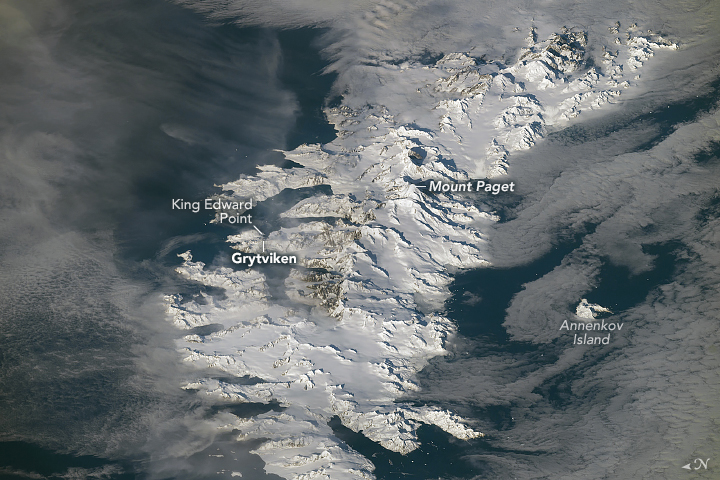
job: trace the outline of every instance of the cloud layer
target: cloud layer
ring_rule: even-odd
[[[217,430],[237,418],[227,413],[206,416],[213,404],[176,390],[189,376],[174,353],[174,336],[148,292],[177,288],[158,264],[127,261],[162,256],[201,237],[177,226],[186,219],[164,222],[168,195],[194,193],[248,171],[247,154],[258,164],[272,161],[268,148],[281,148],[299,110],[295,97],[277,82],[283,53],[273,28],[325,27],[318,44],[338,78],[335,89],[353,109],[392,103],[397,122],[409,124],[434,105],[419,103],[407,91],[403,70],[456,51],[508,65],[515,60],[533,26],[541,40],[565,26],[588,32],[587,57],[599,61],[634,22],[680,43],[681,55],[657,54],[619,103],[567,127],[552,128],[531,150],[512,152],[509,172],[523,191],[520,205],[496,205],[508,218],[485,231],[487,258],[498,268],[528,264],[577,234],[581,242],[554,270],[529,283],[513,298],[503,324],[511,341],[532,346],[524,353],[460,335],[451,346],[455,355],[428,366],[418,400],[448,407],[480,422],[495,451],[478,450],[466,460],[489,467],[498,478],[674,478],[676,465],[719,450],[712,428],[720,412],[712,390],[718,383],[714,346],[717,342],[717,214],[715,202],[718,168],[717,66],[709,63],[720,51],[717,5],[701,2],[616,2],[599,6],[574,2],[513,3],[469,2],[247,2],[209,1],[107,5],[101,12],[86,2],[5,2],[0,8],[1,75],[0,220],[3,351],[0,377],[9,388],[1,397],[5,435],[100,455],[147,455],[154,475],[202,476],[230,459],[209,463],[210,448],[228,447]],[[648,291],[646,298],[612,317],[629,326],[609,347],[584,350],[572,346],[558,328],[580,299],[603,285],[603,265],[614,265],[638,277],[658,267],[652,245],[666,245],[677,259],[674,275]],[[509,426],[499,428],[475,411],[500,406],[512,412]],[[44,420],[74,413],[79,417],[73,426]],[[163,191],[167,184],[185,185],[184,191]]]

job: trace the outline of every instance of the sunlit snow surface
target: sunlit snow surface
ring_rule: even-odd
[[[487,231],[499,218],[488,208],[466,196],[427,195],[418,185],[429,180],[462,181],[486,176],[502,182],[511,162],[511,152],[532,149],[550,129],[566,126],[583,113],[617,101],[638,79],[644,63],[657,52],[677,49],[673,43],[633,27],[595,63],[603,62],[601,69],[587,65],[587,34],[580,30],[565,30],[540,40],[533,28],[514,64],[478,58],[480,52],[448,54],[433,64],[383,63],[367,67],[383,84],[384,104],[368,105],[349,94],[339,107],[326,110],[339,138],[326,145],[305,145],[284,154],[303,168],[261,167],[258,176],[245,176],[223,186],[226,194],[239,199],[270,200],[283,190],[328,185],[333,195],[317,192],[280,215],[297,223],[266,232],[265,247],[270,251],[297,254],[300,265],[287,272],[282,299],[273,294],[263,269],[210,269],[185,252],[179,274],[225,293],[194,302],[175,294],[167,297],[170,319],[181,329],[220,323],[224,328],[209,335],[188,334],[180,343],[188,361],[239,377],[248,376],[263,380],[248,386],[204,377],[186,386],[221,402],[277,402],[285,408],[246,419],[229,418],[222,430],[235,431],[239,438],[267,439],[256,451],[266,463],[266,471],[288,478],[373,478],[373,464],[335,437],[327,421],[337,415],[345,426],[396,452],[410,452],[419,446],[415,430],[423,423],[434,424],[460,439],[482,436],[478,428],[449,411],[395,402],[403,395],[418,389],[415,376],[431,357],[445,354],[444,343],[455,331],[454,323],[438,314],[449,295],[450,270],[488,266]],[[252,228],[227,238],[231,247],[246,252],[260,252],[263,238]]]

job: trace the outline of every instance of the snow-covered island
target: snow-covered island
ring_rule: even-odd
[[[633,84],[637,71],[656,49],[676,47],[658,37],[637,36],[633,31],[601,59],[602,68],[587,66],[586,33],[567,30],[540,41],[533,29],[514,64],[481,61],[465,53],[449,53],[432,65],[406,63],[357,66],[384,80],[386,104],[368,106],[362,98],[345,97],[342,105],[326,112],[339,133],[337,139],[325,145],[304,145],[284,155],[303,168],[260,167],[260,173],[222,185],[225,194],[239,201],[268,201],[283,190],[328,185],[333,194],[318,193],[297,203],[280,216],[289,221],[266,235],[267,250],[297,254],[298,265],[291,267],[280,285],[274,285],[261,268],[208,268],[186,252],[178,273],[201,284],[222,289],[224,297],[204,296],[203,301],[186,301],[179,295],[167,296],[167,312],[180,329],[220,323],[224,328],[209,335],[187,334],[181,343],[187,361],[238,377],[249,376],[262,380],[249,386],[203,377],[186,386],[220,402],[278,402],[286,409],[246,419],[234,417],[220,429],[239,432],[239,438],[268,438],[256,451],[266,463],[266,471],[288,478],[373,479],[373,464],[334,436],[328,421],[337,415],[345,426],[394,451],[406,453],[418,447],[417,430],[422,423],[434,424],[457,438],[470,439],[483,435],[470,423],[445,409],[397,402],[404,394],[419,388],[414,377],[432,357],[445,354],[444,343],[456,331],[452,321],[440,314],[449,295],[450,270],[489,266],[485,233],[498,216],[475,204],[470,197],[444,193],[428,195],[416,186],[425,181],[467,182],[471,179],[501,177],[507,173],[514,151],[530,149],[552,127],[565,125],[584,112],[614,101]],[[250,253],[260,252],[262,236],[248,227],[227,238],[232,249]],[[585,303],[578,306],[577,315],[588,319],[604,309]]]
[[[598,313],[612,313],[610,310],[597,304],[588,303],[587,299],[583,298],[576,308],[576,315],[581,318],[589,320],[595,319]]]

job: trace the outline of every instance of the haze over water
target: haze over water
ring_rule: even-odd
[[[268,380],[188,363],[184,335],[203,337],[197,351],[227,348],[214,334],[232,335],[223,310],[229,291],[174,272],[186,250],[211,273],[230,267],[228,237],[239,230],[210,222],[210,214],[171,210],[171,199],[201,200],[220,191],[217,185],[259,175],[256,165],[274,165],[302,172],[321,164],[321,154],[362,160],[373,156],[374,130],[390,124],[402,141],[420,142],[425,158],[408,157],[408,168],[429,168],[430,160],[459,169],[485,156],[461,124],[471,116],[478,136],[495,96],[475,111],[462,104],[446,104],[452,124],[424,123],[441,109],[419,80],[448,53],[468,52],[479,72],[511,66],[535,34],[538,46],[556,32],[588,32],[582,68],[609,74],[601,59],[625,48],[624,32],[677,42],[678,51],[656,48],[637,72],[621,95],[558,124],[547,123],[527,149],[509,149],[508,178],[518,185],[517,195],[475,199],[477,210],[497,215],[482,225],[477,247],[488,264],[480,268],[448,267],[447,297],[439,306],[419,293],[410,307],[425,326],[433,314],[446,316],[458,330],[444,341],[445,354],[430,358],[416,376],[419,390],[404,389],[390,407],[451,411],[485,437],[460,440],[424,417],[417,432],[419,448],[405,455],[382,446],[371,431],[354,431],[345,411],[317,422],[350,458],[357,452],[371,463],[377,479],[497,478],[677,478],[683,464],[719,452],[712,428],[720,407],[712,395],[717,379],[717,210],[719,72],[712,61],[720,52],[717,6],[694,3],[609,4],[601,11],[590,3],[537,7],[409,2],[372,3],[163,1],[48,1],[33,3],[10,0],[0,3],[0,404],[0,478],[233,478],[282,478],[267,472],[262,440],[237,441],[238,425],[251,429],[257,419],[317,407],[313,404],[222,400],[207,393],[215,382],[228,392]],[[305,220],[282,216],[303,199],[342,197],[350,161],[322,186],[287,187],[256,206],[257,225],[270,236],[295,228]],[[604,319],[627,325],[607,346],[577,346],[558,327],[574,315],[581,297],[612,310]],[[325,326],[327,314],[292,297],[287,270],[266,270],[269,299]],[[183,295],[179,305],[217,306],[207,324],[182,331],[171,323],[162,295]],[[556,105],[544,101],[561,91],[565,84],[523,94],[536,85],[516,71],[508,94],[531,99],[518,107],[538,108],[540,120],[550,122]],[[304,166],[283,155],[304,144],[323,144]],[[328,210],[307,222],[325,221],[339,232],[356,221]],[[432,149],[451,128],[462,139],[435,156]],[[406,307],[405,284],[376,294]],[[427,257],[454,251],[440,234]],[[381,219],[367,222],[366,230],[400,229]],[[361,278],[371,290],[386,278],[379,273]],[[338,112],[338,133],[324,113]],[[711,478],[718,470],[702,471],[697,478]],[[388,339],[393,349],[407,339]],[[368,246],[367,236],[350,245]],[[301,420],[287,422],[289,433]]]
[[[106,475],[110,478],[147,477],[146,464],[154,448],[153,423],[190,414],[198,405],[179,388],[182,375],[172,341],[180,335],[169,326],[155,296],[163,292],[195,287],[180,285],[172,270],[178,263],[175,254],[191,245],[197,256],[211,262],[224,249],[225,228],[208,226],[211,214],[171,211],[172,198],[202,199],[218,192],[214,184],[254,170],[256,164],[286,162],[274,149],[295,147],[298,141],[330,140],[334,135],[320,112],[333,77],[318,75],[324,64],[310,44],[320,33],[311,29],[289,30],[246,28],[216,24],[168,2],[72,2],[5,2],[0,17],[5,25],[3,94],[2,254],[2,395],[0,477],[25,478],[29,475]],[[154,363],[165,365],[167,378],[159,378]]]

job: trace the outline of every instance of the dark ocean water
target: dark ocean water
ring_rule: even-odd
[[[0,477],[8,480],[32,478],[27,472],[32,472],[50,478],[60,478],[61,474],[73,469],[95,470],[110,466],[122,471],[130,471],[134,468],[130,462],[116,462],[90,455],[75,455],[58,453],[52,450],[25,442],[1,442],[0,447]],[[135,478],[134,473],[113,473],[111,477],[118,480],[127,480]]]
[[[114,7],[114,15],[83,1],[71,2],[74,19],[58,38],[55,54],[57,61],[87,69],[113,94],[107,105],[82,113],[70,127],[38,120],[47,131],[55,129],[89,144],[97,157],[90,160],[100,184],[85,185],[84,200],[101,205],[76,222],[81,230],[94,231],[94,217],[105,215],[115,235],[117,267],[123,274],[158,288],[160,280],[178,262],[175,254],[191,249],[196,260],[221,263],[229,228],[209,223],[204,214],[170,210],[171,198],[200,199],[217,192],[215,185],[254,171],[257,164],[274,163],[290,167],[274,149],[291,149],[302,143],[329,142],[336,135],[321,113],[335,77],[320,74],[325,65],[315,43],[323,31],[310,29],[278,31],[209,24],[197,15],[161,1],[127,0]],[[59,368],[52,381],[26,376],[28,398],[0,397],[0,404],[17,401],[19,405],[42,405],[28,414],[31,418],[0,438],[0,479],[57,478],[74,469],[108,469],[107,479],[146,478],[147,453],[140,451],[121,459],[74,453],[58,443],[17,440],[34,438],[36,432],[21,429],[89,423],[126,407],[120,379],[134,374],[132,362],[121,363],[133,355],[133,338],[120,328],[103,326],[93,318],[80,318],[59,335],[56,330],[36,328],[47,322],[41,297],[33,309],[15,308],[14,319],[30,326],[5,333],[7,341],[32,343],[33,349],[21,352],[33,359],[65,355],[81,350],[111,351],[108,362],[120,362],[110,370],[99,368],[98,373],[64,382]],[[557,247],[532,263],[509,269],[483,269],[459,273],[450,288],[453,295],[446,305],[447,315],[458,324],[459,334],[474,342],[478,356],[499,352],[527,355],[536,361],[553,362],[556,347],[511,341],[502,326],[509,303],[525,284],[547,274],[581,243],[588,231],[567,240],[567,232],[557,232]],[[388,451],[333,419],[330,424],[337,436],[375,463],[378,480],[497,477],[497,473],[478,455],[503,456],[516,452],[498,447],[492,436],[463,442],[432,426],[420,427],[421,448],[405,456]],[[678,243],[647,245],[644,252],[655,257],[651,271],[636,275],[607,261],[603,265],[598,284],[587,300],[609,306],[616,315],[642,301],[653,289],[671,280],[678,265]],[[615,123],[613,129],[632,128],[639,122],[655,125],[657,134],[639,149],[649,148],[717,101],[718,82],[701,98],[681,102],[666,109]],[[237,468],[252,478],[279,478],[262,474],[262,460],[246,452],[254,445],[234,450],[235,440],[223,437],[188,460],[200,473],[185,472],[182,478],[204,478],[214,468],[210,454],[237,455]],[[552,378],[535,391],[560,409],[565,402],[584,402],[572,396],[568,384],[585,373],[582,366]],[[499,432],[512,428],[512,406],[475,408],[476,415]],[[296,191],[257,206],[271,232],[276,214],[311,191]],[[217,405],[209,414],[225,411],[244,417],[282,408],[277,405]],[[19,353],[0,350],[0,369],[7,369]],[[559,139],[589,138],[575,126],[558,134]],[[93,140],[104,131],[121,131],[111,142]],[[465,303],[467,291],[483,300],[472,306]],[[275,55],[277,67],[262,65],[264,58]],[[714,161],[719,152],[712,151],[697,161]],[[706,215],[717,215],[717,205],[708,205]],[[80,200],[65,196],[68,210]],[[77,359],[90,364],[97,356]],[[105,202],[107,198],[121,198],[123,202]],[[254,379],[231,379],[243,384]],[[519,203],[498,208],[514,209]],[[20,381],[9,374],[4,380]]]
[[[499,354],[520,355],[536,366],[556,362],[562,348],[556,344],[535,344],[510,340],[503,326],[507,309],[513,297],[528,283],[548,273],[558,266],[564,257],[580,245],[583,236],[592,229],[572,240],[562,242],[541,258],[529,264],[507,269],[488,268],[463,272],[457,275],[451,287],[454,296],[446,302],[447,315],[457,323],[459,335],[471,338],[464,348],[472,348],[472,354],[480,358]],[[424,426],[419,429],[420,448],[406,456],[387,451],[378,444],[346,428],[336,419],[330,423],[336,435],[362,454],[368,456],[376,467],[377,478],[388,480],[402,478],[421,480],[444,478],[514,478],[511,471],[499,471],[483,458],[524,457],[548,453],[523,449],[508,449],[505,442],[498,442],[497,436],[513,427],[514,406],[500,405],[479,408],[467,404],[462,412],[473,412],[475,418],[492,427],[485,438],[466,441],[458,440],[434,426]],[[652,270],[633,276],[626,267],[616,266],[607,261],[603,264],[597,287],[587,296],[589,301],[610,307],[614,314],[620,314],[644,300],[652,290],[671,280],[678,267],[676,256],[678,243],[647,246],[646,253],[656,255]],[[571,384],[594,368],[594,363],[600,359],[591,355],[587,360],[546,380],[532,392],[545,398],[554,408],[561,409],[569,402],[584,404],[591,409],[592,399],[574,396]],[[479,304],[467,305],[467,291],[483,299]],[[454,409],[457,405],[439,403],[439,407]],[[452,363],[455,351],[447,361]],[[421,372],[422,382],[426,375]]]
[[[162,286],[178,262],[175,254],[191,248],[196,258],[209,263],[226,253],[225,237],[231,232],[224,226],[208,225],[209,215],[170,210],[172,198],[200,200],[219,191],[215,185],[255,171],[255,165],[271,163],[285,166],[284,156],[272,149],[291,149],[302,143],[331,141],[336,134],[321,112],[335,76],[321,74],[326,64],[314,44],[323,31],[311,29],[281,31],[210,23],[200,16],[161,0],[107,2],[65,1],[60,29],[51,22],[46,31],[54,60],[63,68],[81,70],[93,86],[78,90],[74,99],[91,105],[68,121],[58,115],[34,114],[30,106],[18,109],[16,123],[67,137],[87,149],[79,161],[78,171],[89,172],[70,185],[60,185],[56,223],[91,236],[100,229],[113,231],[115,268],[129,281],[147,285],[151,291]],[[0,376],[6,388],[0,399],[3,414],[23,417],[3,423],[6,431],[0,432],[0,479],[55,478],[74,472],[81,477],[104,470],[106,479],[146,478],[147,449],[140,445],[126,459],[74,453],[96,449],[90,443],[84,448],[82,436],[103,436],[95,427],[123,430],[125,415],[152,403],[141,394],[124,392],[124,387],[135,375],[136,345],[149,342],[122,325],[124,315],[88,296],[86,312],[64,313],[56,308],[62,291],[51,283],[19,286],[23,298],[11,296],[2,309],[6,322],[0,345]],[[100,298],[103,294],[100,278],[78,276],[68,264],[66,288],[85,287]],[[252,478],[263,476],[260,457],[238,451],[243,469]],[[202,473],[212,469],[205,451],[188,460]],[[241,417],[259,413],[265,407],[249,405]],[[214,448],[231,448],[230,439],[218,439]],[[188,473],[181,478],[205,478]],[[63,90],[50,95],[71,95]]]
[[[458,325],[458,334],[468,340],[463,347],[479,358],[501,354],[520,355],[534,365],[551,364],[557,360],[564,347],[558,343],[536,344],[511,340],[503,326],[507,310],[513,298],[529,283],[552,271],[565,257],[582,244],[584,237],[595,232],[595,225],[588,225],[583,232],[555,231],[556,245],[546,254],[530,263],[511,268],[485,268],[457,273],[450,287],[453,296],[446,302],[446,314]],[[378,469],[378,478],[390,480],[405,472],[402,478],[419,479],[443,478],[445,474],[457,478],[516,478],[512,471],[498,469],[480,458],[535,455],[546,455],[553,452],[514,451],[498,447],[497,436],[512,428],[514,412],[526,408],[510,404],[478,408],[467,404],[462,412],[474,412],[476,418],[492,428],[485,438],[461,443],[437,428],[423,427],[420,431],[423,447],[409,456],[421,463],[408,465],[403,460],[336,423],[337,434],[346,436],[350,444],[361,452],[371,454]],[[649,270],[634,274],[627,266],[614,264],[609,257],[603,257],[596,285],[586,296],[588,301],[609,307],[613,316],[619,316],[642,302],[658,288],[671,282],[687,261],[684,256],[686,248],[680,240],[642,245],[642,252],[652,259]],[[714,81],[696,96],[629,119],[621,117],[612,122],[612,129],[595,129],[592,134],[602,136],[624,129],[633,129],[639,124],[650,125],[652,134],[636,145],[633,151],[644,151],[656,145],[685,123],[693,121],[720,103],[720,81]],[[591,409],[596,398],[577,395],[573,390],[573,383],[591,373],[610,351],[592,352],[576,365],[546,379],[532,393],[540,396],[560,414],[572,403],[574,408]],[[580,124],[556,133],[550,141],[559,139],[571,145],[576,135],[586,141],[591,139]],[[720,161],[720,147],[712,142],[710,147],[692,159],[699,164]],[[719,202],[716,195],[702,210],[697,219],[699,223],[720,216]],[[506,221],[515,219],[514,208],[522,208],[522,202],[513,199],[512,205],[500,200],[496,208],[508,213]],[[440,361],[452,364],[459,352],[451,352],[449,359]],[[432,375],[420,372],[421,381],[432,381]],[[467,302],[468,297],[482,299],[478,302]],[[648,228],[661,229],[665,226],[656,224]],[[574,311],[575,305],[567,305],[568,311]],[[448,449],[437,447],[444,444],[451,445]],[[439,405],[449,409],[453,405]],[[601,314],[600,319],[611,315]]]

